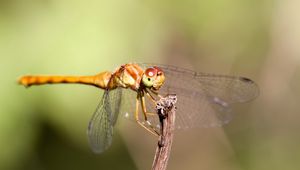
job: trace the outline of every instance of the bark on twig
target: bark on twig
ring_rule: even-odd
[[[175,111],[176,109],[175,104],[177,100],[177,99],[176,95],[169,95],[165,97],[160,99],[157,103],[156,109],[159,116],[161,128],[161,134],[159,138],[158,145],[156,149],[156,151],[154,159],[152,166],[152,170],[165,170],[167,166],[169,157],[170,155],[172,142],[173,140],[173,133],[175,125]]]

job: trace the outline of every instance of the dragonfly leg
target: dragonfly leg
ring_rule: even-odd
[[[144,91],[149,98],[152,102],[154,104],[154,108],[156,105],[156,101],[154,97],[149,93],[147,89],[144,90]]]
[[[161,99],[162,98],[164,97],[162,96],[158,93],[159,92],[152,89],[150,89],[150,91]]]
[[[153,107],[156,107],[156,101],[154,97],[145,89],[142,94],[146,93],[147,97],[151,100],[151,102],[153,105]],[[142,107],[145,108],[146,108],[144,95],[141,97],[142,99],[141,103],[142,101]],[[154,116],[158,114],[154,113],[150,113],[152,112],[143,111],[146,112],[146,115]]]
[[[143,110],[145,120],[153,131],[154,131],[158,134],[160,133],[158,132],[157,131],[153,126],[150,121],[148,121],[147,115],[157,115],[157,114],[149,112],[147,112],[145,100],[145,97],[143,96],[142,95],[140,99],[141,99],[142,110]]]
[[[136,99],[136,103],[135,118],[136,122],[142,127],[152,134],[156,136],[160,136],[159,135],[156,131],[153,130],[155,129],[151,129],[145,126],[144,124],[140,122],[139,118],[139,114],[138,110],[139,102],[140,95],[138,94]]]
[[[145,92],[147,96],[152,102],[151,102],[153,105],[153,107],[156,107],[156,101],[154,97],[146,90],[145,91]],[[158,115],[156,113],[146,112],[147,115],[149,115],[153,116]],[[146,108],[145,105],[145,104],[143,104],[145,108]],[[145,101],[143,102],[145,103]]]

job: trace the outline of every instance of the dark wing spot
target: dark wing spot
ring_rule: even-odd
[[[249,83],[254,83],[251,79],[244,77],[240,77],[239,79],[244,82]]]

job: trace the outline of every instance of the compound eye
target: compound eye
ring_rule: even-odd
[[[145,75],[148,77],[152,77],[156,76],[157,72],[157,69],[153,68],[147,68],[145,71]]]
[[[159,67],[155,66],[154,65],[154,69],[158,70],[157,71],[157,74],[158,76],[163,74],[163,72]]]

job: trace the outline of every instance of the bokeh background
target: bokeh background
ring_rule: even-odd
[[[87,169],[150,169],[157,140],[132,122],[119,119],[115,132],[113,144],[108,151],[100,155],[96,155],[91,152],[87,143],[86,130],[88,122],[101,97],[102,91],[92,87],[77,85],[60,85],[33,87],[26,89],[16,84],[17,78],[24,74],[68,74],[81,75],[94,74],[104,70],[112,70],[120,64],[130,62],[143,62],[166,63],[187,67],[203,72],[243,75],[256,81],[260,87],[260,96],[254,101],[238,108],[235,118],[230,124],[222,128],[204,129],[194,129],[176,134],[168,169],[243,170],[280,170],[284,169],[295,170],[300,168],[300,66],[300,0],[210,0],[162,1],[132,0],[114,1],[80,0],[76,1],[66,0],[0,0],[0,71],[1,75],[0,92],[0,170],[42,169],[46,170]]]

